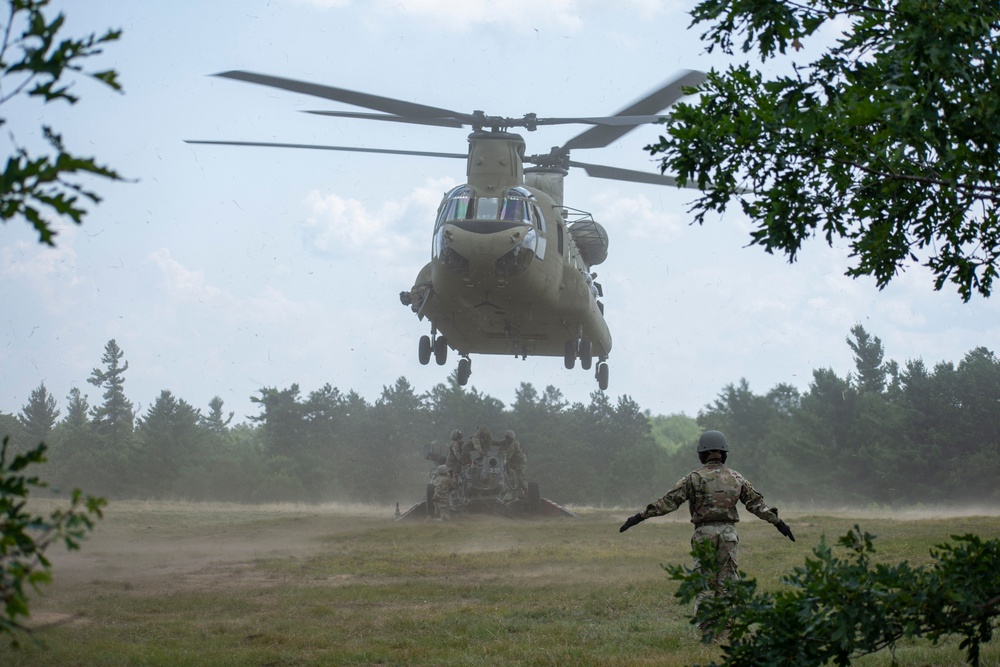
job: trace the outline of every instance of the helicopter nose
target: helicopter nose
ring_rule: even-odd
[[[448,261],[448,267],[463,273],[492,274],[502,276],[508,276],[524,271],[533,255],[535,239],[534,230],[528,225],[507,225],[483,225],[477,228],[473,228],[467,225],[447,225],[443,231],[444,249],[442,256],[461,259],[462,261]]]

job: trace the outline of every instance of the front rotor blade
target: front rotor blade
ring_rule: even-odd
[[[630,116],[655,114],[670,106],[684,95],[682,88],[696,86],[706,79],[706,73],[688,70],[650,94],[618,112],[614,116]],[[587,130],[567,142],[563,147],[563,151],[581,148],[601,148],[609,145],[629,132],[635,126],[617,127],[602,125]]]
[[[197,140],[185,140],[185,143],[195,144],[221,145],[275,148],[290,148],[318,150],[405,155],[429,157],[466,159],[468,154],[431,152],[423,151],[413,151],[393,149],[383,149],[305,144],[258,142]]]
[[[327,116],[396,122],[417,124],[421,125],[459,128],[463,127],[464,123],[458,120],[454,120],[449,118],[421,118],[397,116],[392,114],[380,114],[357,112],[344,112],[320,110],[303,110],[304,113]]]
[[[323,85],[274,76],[244,71],[228,71],[213,75],[281,89],[349,104],[403,117],[430,118],[445,118],[458,119],[470,125],[471,115],[440,108]]]

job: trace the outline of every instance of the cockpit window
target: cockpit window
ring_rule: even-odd
[[[469,186],[459,186],[449,192],[438,219],[439,224],[459,220],[500,220],[532,224],[531,211],[534,199],[530,191],[522,187],[509,188],[503,198],[485,197],[474,197]],[[538,216],[537,206],[533,212]]]
[[[507,198],[504,199],[500,217],[504,220],[529,222],[527,201],[523,199]]]
[[[534,221],[536,228],[540,230],[544,236],[546,232],[546,228],[545,219],[540,209],[536,206],[532,204],[532,218]]]
[[[442,221],[466,219],[469,215],[470,209],[470,197],[451,198],[447,203],[442,215]]]
[[[476,199],[476,207],[475,218],[481,220],[495,220],[499,219],[499,211],[501,199],[496,198],[487,198],[481,197]]]

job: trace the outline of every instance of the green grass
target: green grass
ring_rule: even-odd
[[[580,518],[515,521],[486,517],[449,523],[396,523],[378,509],[295,506],[254,507],[138,503],[111,505],[106,520],[79,553],[58,555],[54,583],[32,598],[34,636],[19,649],[0,644],[0,665],[567,665],[691,665],[718,657],[719,647],[701,644],[659,563],[688,563],[691,526],[681,517],[653,520],[620,535],[616,528],[631,511],[580,510]],[[802,562],[824,532],[831,543],[856,523],[876,536],[877,559],[925,563],[931,546],[968,531],[990,538],[1000,536],[1000,517],[940,518],[788,513],[799,542],[792,544],[765,523],[750,518],[741,523],[740,567],[768,590],[780,586],[780,577]],[[895,659],[902,665],[962,665],[963,655],[954,642],[936,646],[920,641],[901,644]],[[983,665],[1000,665],[1000,651],[992,644],[985,647]],[[888,652],[858,661],[865,665],[890,665],[892,657]]]

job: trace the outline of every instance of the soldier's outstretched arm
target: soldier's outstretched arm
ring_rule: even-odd
[[[650,504],[642,511],[632,516],[620,527],[619,532],[623,532],[629,528],[649,518],[664,515],[678,509],[688,498],[688,480],[689,476],[685,476],[669,491],[664,496]]]
[[[619,532],[624,532],[633,526],[644,521],[646,517],[644,517],[642,513],[637,513],[634,515],[629,517],[625,522],[619,529]]]
[[[784,521],[779,519],[774,525],[779,532],[784,536],[788,538],[793,542],[795,542],[795,538],[790,528]]]

